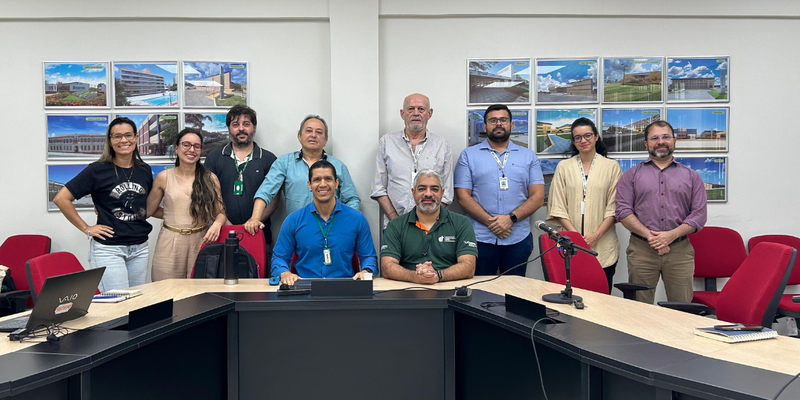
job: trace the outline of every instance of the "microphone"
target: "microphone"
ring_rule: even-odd
[[[561,236],[557,230],[552,226],[548,224],[541,220],[537,220],[534,224],[536,228],[550,235],[555,236]]]

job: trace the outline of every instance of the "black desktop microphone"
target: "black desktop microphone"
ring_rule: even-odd
[[[550,235],[556,236],[560,236],[559,232],[556,229],[556,228],[548,224],[541,220],[536,220],[538,221],[535,221],[534,225],[537,229],[546,233]]]

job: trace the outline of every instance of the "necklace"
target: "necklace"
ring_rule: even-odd
[[[129,177],[127,174],[125,174],[124,168],[120,167],[122,169],[123,175],[126,178],[127,182],[131,182],[131,179],[134,172],[135,168],[132,167],[131,173]],[[115,173],[117,174],[117,178],[119,179],[119,175],[117,172],[117,166],[118,165],[114,164],[115,168]]]

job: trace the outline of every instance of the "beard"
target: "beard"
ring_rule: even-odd
[[[232,142],[235,146],[240,147],[247,146],[253,143],[254,134],[252,135],[248,135],[245,140],[240,140],[237,135],[232,135],[231,138]]]
[[[416,132],[422,131],[424,129],[424,125],[422,121],[409,121],[407,126],[408,130]]]
[[[502,127],[496,127],[487,134],[487,138],[493,142],[498,143],[502,143],[508,140],[510,136],[510,131]]]
[[[649,150],[649,154],[654,157],[659,158],[664,158],[670,156],[674,151],[674,149],[670,148],[668,147],[670,146],[663,146],[659,147],[654,147],[653,149]]]
[[[439,209],[440,205],[440,203],[434,199],[434,203],[433,205],[429,205],[422,202],[424,200],[431,200],[431,198],[422,198],[415,204],[417,205],[417,209],[426,214],[429,214],[434,213]]]

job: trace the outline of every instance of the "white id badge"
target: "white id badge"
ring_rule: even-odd
[[[331,258],[331,254],[329,249],[327,248],[326,247],[323,251],[324,261],[324,265],[329,265],[332,263]]]
[[[499,184],[500,190],[508,190],[508,178],[506,177],[501,177],[499,180]]]
[[[581,201],[580,205],[581,209],[580,211],[582,216],[583,215],[585,214],[585,201]]]

